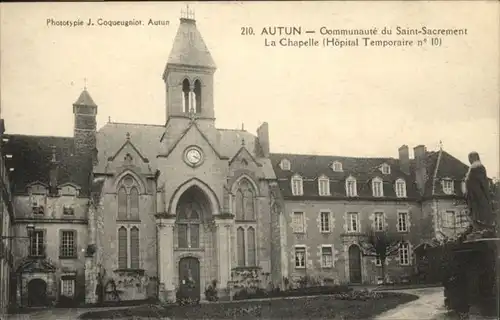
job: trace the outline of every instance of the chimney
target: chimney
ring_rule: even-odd
[[[400,168],[405,174],[409,174],[410,172],[410,166],[409,153],[409,149],[407,145],[402,145],[398,150],[399,154],[399,158]]]
[[[427,170],[426,155],[427,153],[425,145],[419,145],[414,148],[415,170],[416,170],[415,175],[416,183],[419,190],[421,194],[423,194],[426,181],[427,181]]]
[[[261,147],[263,157],[269,157],[270,151],[269,134],[269,130],[268,123],[264,122],[257,130],[258,141]]]
[[[49,175],[50,183],[49,181],[50,193],[52,194],[56,194],[57,192],[57,185],[58,167],[58,163],[56,157],[56,146],[52,146],[52,155],[50,171]]]

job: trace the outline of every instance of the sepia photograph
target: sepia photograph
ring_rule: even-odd
[[[0,320],[54,319],[344,319],[409,320],[498,319],[500,299],[500,148],[499,133],[500,87],[500,2],[494,1],[318,1],[132,2],[74,2],[0,3]]]

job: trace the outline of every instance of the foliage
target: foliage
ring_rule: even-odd
[[[402,244],[404,240],[401,236],[396,233],[392,233],[387,231],[376,231],[370,228],[369,231],[364,239],[361,239],[360,243],[362,248],[364,249],[363,255],[367,256],[378,257],[381,262],[383,284],[386,279],[385,272],[385,266],[387,257],[397,255]]]
[[[218,281],[214,279],[210,285],[206,288],[205,292],[205,296],[208,301],[218,301],[217,282]]]

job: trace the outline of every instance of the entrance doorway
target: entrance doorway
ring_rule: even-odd
[[[31,307],[45,306],[47,303],[47,285],[45,281],[41,279],[32,279],[28,284],[28,305]]]
[[[349,248],[349,273],[350,283],[356,284],[360,284],[362,282],[361,267],[361,255],[360,248],[356,245],[351,245]]]
[[[194,257],[183,257],[179,262],[179,286],[180,286],[183,298],[192,300],[193,301],[200,301],[200,264],[198,259]]]

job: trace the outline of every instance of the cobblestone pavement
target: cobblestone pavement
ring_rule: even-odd
[[[408,290],[394,290],[394,292],[399,292],[417,295],[419,299],[399,306],[382,314],[375,319],[377,320],[403,320],[401,319],[410,320],[429,320],[438,318],[445,319],[440,317],[446,312],[444,305],[444,289],[441,287],[435,287],[433,288],[407,289]]]

